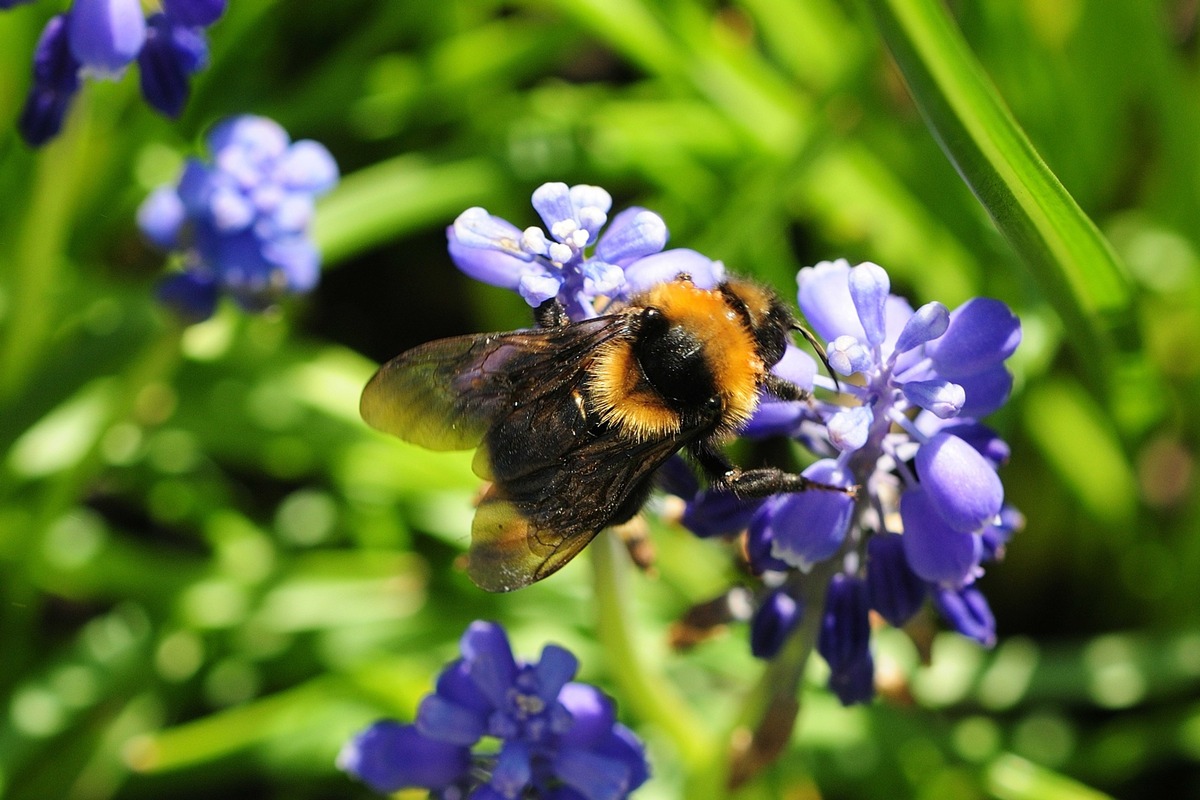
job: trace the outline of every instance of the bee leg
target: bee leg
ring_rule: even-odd
[[[812,399],[812,393],[772,373],[768,373],[764,381],[764,388],[773,395],[781,400],[788,401],[806,401]]]
[[[858,486],[844,487],[810,480],[799,474],[785,472],[776,468],[764,468],[745,470],[735,467],[712,485],[716,488],[726,489],[743,498],[760,498],[775,494],[800,492],[813,489],[843,493],[855,498],[858,493]]]
[[[564,327],[570,324],[565,308],[556,296],[541,303],[534,311],[535,320],[539,328],[553,328]]]
[[[612,530],[621,540],[626,547],[633,562],[644,573],[654,575],[656,555],[653,544],[650,538],[648,525],[644,517],[639,514],[625,522],[612,526]]]
[[[710,480],[710,488],[719,491],[729,491],[742,498],[760,498],[782,493],[794,493],[814,489],[839,492],[856,498],[858,492],[858,486],[843,487],[810,480],[802,475],[786,472],[773,467],[744,470],[735,466],[710,441],[702,441],[691,447],[690,451]]]

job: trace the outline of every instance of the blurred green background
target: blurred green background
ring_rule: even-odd
[[[676,245],[695,248],[792,296],[795,271],[822,259],[876,260],[914,303],[995,295],[1016,309],[1024,325],[1013,402],[990,421],[1014,448],[1002,479],[1029,524],[981,582],[999,621],[1000,645],[991,653],[924,623],[913,640],[894,630],[877,632],[881,701],[845,710],[823,690],[820,664],[811,665],[800,724],[782,760],[739,791],[742,798],[1153,798],[1200,798],[1200,510],[1194,488],[1200,399],[1200,78],[1195,0],[973,0],[948,4],[957,28],[1045,162],[1112,245],[1102,260],[1036,259],[1004,230],[1014,219],[987,199],[1005,175],[968,186],[940,146],[959,146],[933,105],[915,104],[885,44],[905,40],[895,19],[929,0],[736,0],[308,3],[237,0],[211,32],[212,58],[178,124],[154,116],[137,97],[136,76],[85,87],[62,137],[35,153],[14,134],[40,26],[64,4],[43,0],[0,14],[0,646],[0,797],[43,799],[369,797],[332,762],[346,737],[380,715],[408,719],[470,619],[500,619],[526,658],[555,640],[581,656],[583,676],[617,696],[623,720],[648,740],[654,775],[638,798],[696,797],[697,761],[718,757],[762,665],[749,657],[744,626],[683,654],[667,649],[669,622],[733,578],[728,550],[665,524],[655,528],[659,576],[632,576],[625,595],[642,664],[629,666],[599,645],[587,557],[532,588],[501,597],[479,592],[453,564],[464,549],[476,484],[466,454],[428,454],[369,431],[357,418],[358,393],[377,362],[433,337],[528,324],[521,299],[466,280],[446,257],[444,229],[463,208],[478,204],[523,226],[536,223],[528,195],[545,180],[596,184],[664,216]],[[257,318],[224,306],[214,320],[183,330],[154,305],[151,293],[164,262],[139,241],[133,214],[148,190],[172,179],[213,121],[232,113],[262,113],[333,151],[345,179],[321,204],[317,230],[327,269],[315,293]],[[669,688],[683,718],[704,722],[687,743],[644,711],[632,669]]]

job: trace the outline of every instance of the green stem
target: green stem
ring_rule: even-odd
[[[56,318],[54,296],[63,276],[64,252],[81,180],[89,133],[88,111],[85,98],[77,98],[75,110],[61,134],[37,154],[33,182],[25,208],[25,214],[12,255],[8,323],[0,344],[0,399],[12,397],[25,383],[31,370],[43,353],[50,335],[49,329]]]
[[[597,637],[607,659],[612,677],[624,698],[638,716],[662,729],[672,740],[690,774],[695,773],[697,767],[713,761],[713,744],[705,735],[705,727],[672,685],[650,669],[634,636],[629,599],[632,593],[628,581],[629,561],[617,536],[606,530],[590,547],[597,611]],[[689,797],[713,796],[713,787],[699,787],[700,794],[688,793]]]
[[[804,609],[800,625],[777,655],[770,661],[753,690],[748,693],[741,713],[728,733],[730,746],[729,759],[721,776],[733,789],[750,781],[779,757],[788,745],[800,712],[801,685],[809,658],[815,647],[823,612],[824,598],[830,581],[843,561],[839,556],[816,565],[810,573],[793,576],[790,592],[800,601]]]

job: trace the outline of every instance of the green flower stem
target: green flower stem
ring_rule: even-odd
[[[673,742],[690,775],[699,773],[701,767],[715,761],[713,743],[705,735],[706,727],[672,685],[650,669],[634,637],[630,606],[632,591],[628,580],[629,562],[620,539],[609,530],[600,534],[590,548],[597,612],[597,637],[607,660],[612,678],[619,688],[623,699],[627,701],[638,716],[660,728]],[[689,786],[688,798],[719,797],[720,786]]]
[[[56,317],[54,297],[63,276],[64,253],[83,177],[91,125],[87,100],[80,97],[61,134],[37,153],[32,185],[26,202],[13,204],[10,208],[24,208],[25,214],[11,256],[8,285],[10,294],[7,303],[9,317],[0,342],[0,399],[8,399],[18,392],[43,353]]]
[[[833,576],[839,569],[842,562],[840,555],[816,565],[808,574],[794,576],[791,592],[801,603],[804,609],[799,626],[776,656],[770,661],[753,690],[747,696],[742,712],[729,733],[730,752],[725,779],[733,789],[751,780],[778,758],[789,744],[800,711],[801,685],[809,658],[815,647],[820,627],[826,591]]]

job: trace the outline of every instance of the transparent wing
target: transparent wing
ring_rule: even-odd
[[[370,426],[432,450],[468,449],[479,444],[487,431],[521,405],[549,395],[561,396],[562,388],[581,384],[590,358],[599,344],[624,332],[626,325],[623,316],[607,316],[563,327],[456,337],[423,344],[400,355],[383,365],[366,385],[360,401],[360,414]]]
[[[383,365],[364,388],[360,403],[360,412],[364,420],[373,427],[432,450],[461,450],[477,446],[494,420],[501,415],[512,394],[513,382],[511,366],[516,359],[527,364],[549,356],[544,332],[532,331],[527,333],[472,335],[434,341],[405,352]]]

